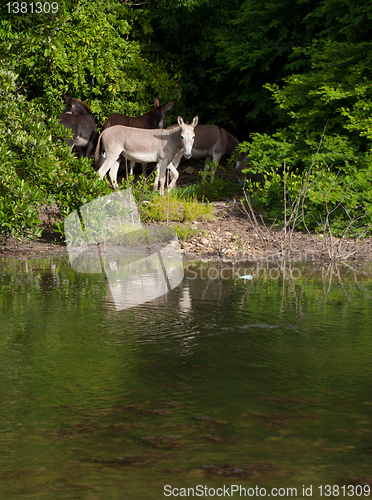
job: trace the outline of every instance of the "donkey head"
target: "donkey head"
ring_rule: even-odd
[[[192,149],[194,142],[195,136],[194,129],[198,122],[198,115],[196,115],[190,125],[188,122],[184,123],[183,119],[178,115],[178,123],[181,128],[181,140],[183,144],[184,152],[184,156],[186,159],[190,159],[192,154]]]
[[[154,108],[148,113],[143,116],[147,116],[150,124],[150,128],[155,128],[164,129],[166,124],[166,114],[174,105],[175,101],[172,101],[161,108],[159,100],[157,97],[154,100]]]
[[[78,99],[74,98],[73,98],[68,94],[69,95],[64,94],[64,99],[67,105],[67,107],[64,112],[64,113],[68,112],[73,114],[76,115],[86,115],[91,114],[91,111],[88,105]]]

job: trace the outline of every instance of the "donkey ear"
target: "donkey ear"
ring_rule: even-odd
[[[66,103],[69,104],[71,103],[71,99],[72,99],[70,95],[68,94],[64,94],[63,97]]]
[[[181,125],[181,128],[184,124],[184,122],[181,116],[178,116],[177,120],[180,127]]]
[[[174,100],[170,102],[169,103],[162,107],[162,109],[165,113],[170,110],[173,106],[175,102]]]
[[[160,103],[158,97],[155,97],[154,102],[154,107],[159,107],[160,105]]]
[[[196,115],[193,120],[191,126],[192,124],[193,129],[198,123],[198,119],[199,119],[198,115]]]

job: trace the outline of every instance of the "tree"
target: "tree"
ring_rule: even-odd
[[[294,73],[284,78],[284,87],[277,84],[266,84],[266,88],[272,91],[274,100],[279,110],[287,116],[287,124],[272,135],[254,134],[251,143],[246,143],[245,148],[249,154],[249,160],[259,171],[275,173],[285,160],[292,173],[307,172],[312,164],[317,181],[309,192],[308,210],[321,212],[324,208],[324,194],[331,188],[330,206],[336,207],[342,202],[348,214],[353,217],[361,211],[371,218],[372,196],[371,184],[372,178],[371,144],[372,134],[371,122],[372,100],[372,44],[369,40],[369,31],[372,27],[372,13],[364,1],[353,3],[343,0],[336,3],[331,0],[324,0],[309,18],[323,28],[312,42],[294,49],[287,68],[296,68],[296,62],[306,60],[308,66],[302,65],[303,71]],[[342,219],[340,212],[334,211],[335,222]],[[268,191],[274,189],[274,185],[267,182]],[[283,198],[279,193],[276,204]],[[276,184],[275,191],[281,187]]]
[[[57,114],[61,111],[62,95],[67,92],[88,102],[93,112],[101,119],[114,111],[132,115],[146,112],[156,96],[167,102],[173,99],[180,99],[181,89],[163,63],[149,60],[141,52],[140,42],[133,40],[133,25],[135,17],[129,4],[115,1],[99,1],[83,0],[77,3],[68,1],[60,2],[60,12],[56,15],[30,16],[25,15],[21,23],[15,15],[1,21],[1,55],[9,67],[19,74],[21,87],[26,91],[28,99],[38,99],[49,113]],[[142,22],[142,30],[146,24]]]

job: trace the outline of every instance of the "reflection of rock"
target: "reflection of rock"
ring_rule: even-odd
[[[99,426],[95,424],[81,423],[83,424],[76,424],[73,426],[75,430],[79,433],[90,433],[97,432],[99,429],[100,431],[100,426]]]
[[[227,423],[226,421],[220,420],[213,417],[206,416],[202,416],[200,417],[195,417],[199,420],[202,420],[210,422],[216,424],[222,425],[226,425]]]
[[[295,421],[305,419],[320,419],[321,417],[317,415],[306,415],[284,414],[279,413],[275,414],[264,414],[252,412],[253,413],[245,413],[240,416],[247,417],[252,417],[262,419],[266,421],[265,425],[269,427],[277,427],[281,426],[288,425],[289,421]]]
[[[260,463],[256,464],[245,464],[241,466],[232,465],[228,465],[224,464],[219,466],[209,465],[203,466],[204,471],[208,474],[214,476],[233,477],[256,476],[267,472],[276,471],[280,469],[280,467],[276,465],[268,463]]]
[[[191,387],[183,384],[177,383],[168,383],[167,386],[176,388],[178,390],[183,391],[187,391],[191,390]]]
[[[180,468],[167,468],[163,469],[163,472],[173,474],[179,474],[185,471],[184,469]]]
[[[361,477],[351,476],[345,481],[344,485],[350,485],[357,486],[359,485],[363,487],[364,486],[370,486],[372,489],[372,478],[367,476]],[[369,494],[365,495],[363,491],[363,496],[371,496],[372,492],[371,490],[369,490]],[[362,495],[357,495],[360,496]]]
[[[153,435],[149,435],[151,436],[144,437],[143,440],[148,444],[156,448],[171,448],[178,449],[185,448],[185,445],[179,441],[179,439],[174,436],[167,436]]]
[[[222,438],[219,437],[219,436],[208,434],[204,435],[200,435],[199,438],[199,439],[205,441],[210,441],[216,443],[218,443],[222,442]]]
[[[183,404],[175,402],[169,401],[170,402],[166,401],[165,402],[161,402],[156,404],[161,405],[173,408],[179,408],[183,406]]]
[[[206,473],[203,469],[194,469],[187,473],[187,478],[198,478],[205,477]]]
[[[115,424],[113,423],[106,426],[105,425],[105,430],[113,431],[116,432],[120,433],[125,432],[133,432],[133,431],[136,426],[136,424],[121,423],[117,423]]]
[[[158,409],[153,409],[147,410],[143,413],[147,414],[158,415],[164,416],[168,416],[172,414],[172,413],[170,410],[157,408]]]
[[[143,455],[139,456],[128,456],[116,457],[100,458],[96,458],[87,460],[94,463],[107,464],[117,464],[127,466],[143,466],[149,464],[154,461],[156,457],[153,455]]]
[[[181,311],[185,313],[186,313],[192,310],[192,306],[191,295],[188,287],[184,287],[182,290],[182,297],[180,298],[179,305]]]
[[[263,397],[260,399],[267,401],[275,402],[280,403],[291,403],[310,404],[317,404],[321,403],[321,400],[307,399],[301,399],[285,397]]]
[[[37,476],[44,473],[46,470],[45,468],[41,466],[41,467],[34,469],[24,469],[17,471],[11,471],[5,472],[0,474],[0,479],[4,479],[21,478],[26,477]]]

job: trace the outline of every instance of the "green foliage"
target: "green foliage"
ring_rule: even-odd
[[[287,189],[293,200],[298,197],[310,168],[312,168],[303,204],[306,215],[305,222],[312,229],[323,230],[326,219],[330,221],[332,229],[340,234],[354,218],[353,226],[371,224],[372,180],[371,142],[372,136],[371,120],[372,102],[372,49],[366,25],[371,26],[372,17],[363,5],[340,1],[341,11],[331,0],[327,0],[306,18],[324,28],[312,42],[294,49],[287,68],[292,70],[300,68],[295,61],[307,61],[302,70],[284,78],[284,87],[269,83],[264,87],[272,92],[273,99],[286,125],[274,134],[253,134],[250,143],[245,142],[243,148],[248,154],[248,172],[261,173],[265,180],[263,184],[255,187],[256,194],[272,218],[283,216],[283,188],[282,175],[278,174],[286,160],[287,174]]]
[[[308,23],[307,16],[318,2],[311,0],[277,0],[270,2],[263,0],[245,0],[232,14],[227,23],[215,32],[215,43],[218,49],[216,56],[218,70],[213,73],[212,77],[219,85],[223,85],[229,90],[222,99],[227,110],[233,101],[235,105],[243,106],[246,111],[245,119],[263,125],[270,116],[271,128],[276,120],[268,93],[263,89],[263,85],[269,81],[273,83],[279,83],[286,73],[286,66],[293,47],[304,44],[311,40],[315,30],[314,23]],[[306,61],[295,59],[300,67],[309,65]]]
[[[227,108],[221,98],[227,94],[220,84],[213,81],[211,77],[221,70],[215,59],[217,51],[215,40],[216,33],[224,27],[243,0],[162,0],[147,3],[144,10],[154,28],[153,34],[147,37],[138,32],[138,36],[144,51],[150,59],[161,59],[173,70],[175,80],[182,90],[183,101],[179,105],[179,112],[189,120],[198,113],[202,123],[218,123],[222,125],[229,122],[232,126],[231,111],[232,106],[236,110],[235,103],[228,103]],[[232,81],[231,74],[224,81],[230,91]]]
[[[248,181],[247,189],[251,191],[253,195],[255,208],[265,213],[269,221],[283,223],[285,206],[284,201],[284,177],[286,186],[286,216],[288,221],[298,201],[299,207],[295,223],[298,229],[310,229],[319,232],[323,232],[328,221],[333,234],[340,236],[347,228],[349,237],[359,235],[372,221],[372,192],[370,188],[372,180],[372,167],[365,171],[350,167],[349,173],[339,171],[335,172],[329,168],[322,169],[315,163],[308,172],[290,171],[283,172],[273,168],[264,172],[264,182],[260,183]],[[256,173],[259,169],[249,168],[249,172]]]
[[[207,161],[207,169],[205,177],[203,172],[198,172],[199,177],[198,182],[194,189],[195,196],[200,200],[206,200],[210,201],[215,200],[219,200],[223,198],[232,197],[241,194],[241,189],[235,180],[233,182],[228,179],[216,177],[215,174],[219,167],[218,162]]]
[[[0,75],[0,152],[2,160],[0,167],[0,230],[3,235],[11,235],[19,239],[25,237],[30,238],[40,236],[38,213],[41,204],[57,204],[63,217],[80,206],[108,192],[107,186],[99,180],[97,174],[93,171],[89,160],[75,158],[65,144],[66,131],[53,119],[47,119],[35,104],[29,103],[18,93],[16,83],[17,77],[14,73],[3,71]]]
[[[142,114],[149,110],[148,103],[152,103],[155,95],[167,102],[180,96],[181,89],[177,86],[172,74],[164,65],[148,59],[141,52],[140,43],[132,38],[133,23],[138,22],[143,30],[150,32],[152,27],[136,14],[127,3],[101,0],[96,1],[82,0],[77,6],[72,2],[60,2],[60,12],[55,16],[36,16],[26,15],[20,24],[15,16],[3,20],[0,29],[3,36],[0,40],[0,54],[7,64],[19,74],[20,83],[27,91],[29,97],[38,99],[49,113],[58,114],[61,110],[62,95],[67,92],[88,102],[94,114],[102,120],[113,112],[121,112],[129,115]]]
[[[177,99],[173,113],[181,112],[186,120],[199,113],[202,122],[217,123],[232,131],[243,126],[254,133],[244,147],[248,154],[248,169],[264,176],[264,184],[252,185],[258,205],[264,207],[274,218],[283,216],[283,179],[278,173],[286,160],[288,193],[295,199],[312,164],[305,204],[310,227],[321,227],[328,213],[338,229],[363,212],[367,224],[370,216],[372,124],[372,45],[370,39],[372,16],[368,2],[345,0],[294,0],[160,0],[156,2],[139,2],[112,0],[60,0],[58,14],[23,15],[0,12],[0,56],[7,71],[0,74],[0,151],[3,162],[0,168],[0,206],[2,230],[17,237],[38,235],[38,206],[47,203],[57,204],[63,215],[108,191],[108,185],[99,181],[88,160],[73,158],[62,141],[66,134],[50,116],[57,116],[62,110],[62,95],[67,92],[87,102],[99,121],[116,111],[132,115],[142,114],[149,110],[156,94],[163,103]],[[199,200],[213,200],[237,195],[237,185],[216,177],[213,183],[202,179],[192,192]],[[134,189],[136,200],[154,202],[143,182]]]
[[[189,224],[176,224],[175,228],[177,235],[181,240],[186,241],[199,233],[198,229],[193,227]]]
[[[133,195],[136,202],[139,207],[144,200],[149,200],[155,193],[153,190],[154,182],[156,174],[155,170],[149,178],[144,177],[142,173],[136,183],[133,176],[128,175],[128,180],[124,177],[122,180],[122,189],[131,189]]]
[[[216,177],[212,183],[209,181],[201,178],[195,189],[195,195],[200,199],[204,199],[209,201],[218,200],[239,195],[241,193],[241,189],[238,184],[222,178]]]

